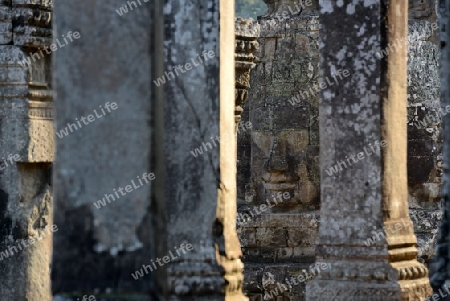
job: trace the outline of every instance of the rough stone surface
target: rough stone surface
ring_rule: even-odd
[[[115,300],[125,294],[134,293],[144,300],[150,300],[154,290],[154,273],[146,274],[136,281],[130,274],[156,259],[153,220],[150,207],[151,183],[143,180],[146,174],[154,172],[150,163],[151,147],[151,134],[152,56],[152,43],[149,31],[152,27],[151,6],[147,4],[122,16],[114,11],[123,5],[123,1],[95,1],[95,10],[91,0],[83,0],[74,2],[60,1],[55,2],[55,35],[59,37],[71,31],[78,31],[82,37],[54,53],[54,86],[58,99],[56,103],[56,130],[60,131],[74,124],[66,137],[56,139],[57,153],[53,177],[55,190],[55,222],[60,230],[55,233],[52,272],[52,289],[55,296],[109,295],[108,299]],[[106,205],[97,207],[93,204],[102,199]],[[82,122],[82,117],[90,119],[87,124]],[[108,202],[104,194],[111,195]],[[135,37],[140,37],[138,44]]]
[[[430,272],[430,282],[435,293],[439,294],[440,291],[446,292],[450,286],[449,262],[449,256],[450,244],[449,246],[450,228],[450,221],[449,217],[450,211],[449,191],[450,185],[449,163],[450,153],[450,141],[448,131],[450,124],[450,115],[445,115],[443,119],[444,138],[443,147],[443,188],[442,192],[443,196],[443,215],[439,230],[436,248],[436,254],[431,265]],[[441,72],[441,92],[442,90],[441,99],[444,106],[450,105],[450,96],[449,92],[450,76],[450,51],[449,44],[450,31],[448,30],[450,25],[450,3],[447,1],[440,1],[440,6],[441,20],[440,24],[441,52],[442,63]],[[441,299],[444,301],[448,301],[450,297]]]
[[[254,127],[251,131],[238,133],[238,232],[243,248],[244,262],[258,266],[272,261],[283,262],[309,260],[313,254],[317,230],[311,229],[288,232],[289,240],[285,243],[283,231],[275,233],[278,228],[267,228],[261,222],[259,217],[251,217],[255,212],[254,208],[260,206],[266,192],[255,184],[270,164],[269,154],[276,155],[284,145],[272,151],[272,145],[279,141],[287,145],[287,152],[291,151],[288,136],[284,135],[275,140],[264,133],[259,133],[259,127],[264,124],[266,128],[298,128],[300,119],[308,130],[307,140],[310,150],[319,140],[319,129],[315,121],[318,117],[318,100],[306,104],[306,110],[301,117],[292,118],[294,112],[279,105],[272,106],[266,101],[272,96],[269,91],[274,90],[276,97],[294,105],[292,107],[301,107],[305,101],[306,92],[317,84],[317,73],[312,80],[301,80],[303,74],[296,73],[295,63],[289,62],[290,56],[300,55],[304,58],[314,52],[314,48],[305,50],[306,40],[298,34],[298,16],[313,12],[314,4],[310,7],[302,7],[301,2],[280,1],[267,3],[270,9],[257,23],[263,28],[259,39],[260,49],[256,52],[257,60],[257,68],[251,72],[249,97],[249,101],[243,104],[242,122],[251,121]],[[438,70],[440,62],[436,28],[437,16],[435,4],[430,2],[410,1],[408,34],[409,38],[408,61],[408,103],[407,107],[408,141],[408,184],[410,213],[417,239],[418,255],[419,260],[427,265],[433,256],[437,237],[437,226],[441,219],[440,206],[442,162],[441,146],[442,135],[440,117],[433,119],[440,109],[439,91],[440,87]],[[300,180],[313,176],[314,184],[300,190],[302,196],[307,198],[311,193],[318,198],[319,176],[318,168],[319,164],[318,155],[304,159],[298,154],[288,154],[287,167],[292,168],[291,161],[306,161],[308,165]],[[257,281],[254,274],[246,275],[246,290]],[[279,64],[283,56],[288,58],[287,66],[274,71],[273,66]],[[292,90],[287,83],[290,77],[296,79],[296,94],[292,95]],[[307,27],[311,32],[308,39],[318,39],[318,35],[314,35],[314,23],[310,22]],[[381,179],[374,175],[367,181],[371,185],[377,185]],[[266,149],[264,155],[259,155],[255,150],[261,146]],[[318,216],[307,220],[312,224],[318,224]],[[248,217],[258,222],[241,222]],[[293,239],[301,241],[300,246],[294,246]],[[294,42],[286,43],[286,37],[291,37]],[[277,210],[293,210],[294,206]],[[275,207],[262,214],[274,211],[277,212]],[[299,82],[304,85],[298,90]],[[273,73],[277,80],[270,78]],[[291,18],[292,22],[287,22],[286,18]],[[431,119],[423,118],[431,114]],[[241,81],[237,76],[237,85]],[[298,220],[293,220],[294,227]],[[239,28],[235,34],[239,36]],[[257,104],[263,104],[260,109]]]
[[[327,86],[321,92],[320,115],[321,175],[321,200],[319,236],[316,251],[316,260],[331,264],[331,268],[307,284],[306,300],[424,300],[430,293],[427,270],[422,264],[416,261],[417,252],[412,223],[408,215],[407,158],[406,118],[407,50],[405,45],[398,45],[397,49],[381,60],[376,56],[377,52],[400,39],[407,39],[407,1],[360,1],[354,4],[344,4],[340,1],[328,1],[321,7],[320,48],[320,77],[324,78],[331,72],[346,68],[350,75],[339,85]],[[323,169],[345,160],[350,166],[343,167],[338,175],[325,173]],[[368,243],[367,238],[395,225],[395,233]],[[346,159],[365,151],[366,155],[351,165]],[[369,153],[366,149],[383,140],[388,144]]]
[[[260,34],[260,28],[259,24],[243,18],[237,18],[235,22],[235,37],[236,41],[235,54],[235,75],[236,79],[235,104],[236,102],[235,115],[236,128],[238,131],[238,125],[241,120],[242,109],[241,105],[247,100],[248,94],[248,88],[250,84],[250,71],[256,66],[255,63],[256,57],[252,54],[259,48],[259,44],[257,40]]]
[[[319,207],[319,187],[318,92],[311,87],[318,84],[318,25],[317,4],[314,0],[312,7],[302,7],[298,1],[282,1],[271,4],[267,3],[270,11],[258,20],[261,31],[259,41],[260,47],[255,53],[257,60],[257,67],[251,71],[250,81],[249,98],[243,105],[242,122],[251,122],[252,130],[238,133],[238,231],[242,245],[244,263],[252,269],[244,268],[245,282],[245,290],[251,298],[262,298],[269,300],[270,291],[283,281],[275,280],[269,285],[263,285],[263,274],[270,278],[268,267],[284,273],[291,273],[300,267],[307,267],[314,259],[314,248],[317,235],[317,214]],[[295,295],[304,296],[304,284],[295,287]],[[262,273],[253,273],[255,269],[259,269]],[[288,295],[287,291],[279,296]],[[287,197],[278,197],[280,193]]]
[[[448,114],[444,105],[441,105],[440,96],[440,52],[438,40],[439,28],[436,1],[409,1],[408,50],[408,108],[407,112],[408,132],[408,179],[409,201],[410,207],[417,217],[421,210],[425,216],[440,216],[442,181],[442,115]],[[437,225],[440,219],[417,219],[413,219],[418,240],[419,256],[427,264],[433,255],[437,236]]]
[[[0,5],[0,95],[2,99],[0,106],[0,139],[1,147],[0,156],[2,162],[0,168],[0,270],[2,274],[0,284],[0,299],[5,301],[22,300],[51,300],[50,279],[50,265],[52,250],[53,203],[52,193],[51,167],[54,157],[53,103],[50,55],[45,54],[40,59],[24,63],[31,53],[38,51],[40,46],[48,46],[51,41],[51,20],[52,1],[45,1],[45,4],[32,1],[24,3],[19,1],[2,1]],[[33,18],[33,14],[23,14],[24,10],[42,12],[46,17],[45,21],[35,16],[33,23],[27,22]],[[34,28],[39,27],[45,32],[46,39],[40,39]]]
[[[248,300],[242,293],[243,276],[242,272],[241,251],[235,225],[236,213],[236,172],[235,111],[236,99],[235,90],[229,88],[235,86],[235,70],[234,59],[236,46],[235,42],[234,3],[229,1],[210,1],[205,5],[203,0],[196,0],[191,6],[183,1],[169,1],[165,7],[166,16],[172,25],[166,27],[165,37],[166,70],[198,59],[198,55],[204,53],[213,53],[203,63],[165,86],[165,136],[161,139],[165,150],[172,150],[171,154],[164,157],[161,168],[165,170],[164,187],[164,198],[166,202],[167,221],[166,226],[167,240],[164,245],[168,250],[184,242],[193,244],[193,251],[169,264],[167,270],[167,284],[158,279],[159,284],[171,300],[191,300],[193,295],[198,300]],[[205,145],[205,153],[194,157],[192,150]],[[244,44],[244,50],[250,54],[252,49],[245,49],[249,44]],[[185,35],[186,30],[191,32],[190,36]],[[179,183],[178,187],[173,187],[173,183]]]

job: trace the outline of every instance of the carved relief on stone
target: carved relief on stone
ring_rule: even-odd
[[[252,199],[246,198],[249,202],[258,201],[264,203],[267,199],[271,200],[278,193],[289,193],[290,197],[276,206],[291,206],[293,210],[317,210],[319,205],[318,166],[318,93],[314,86],[318,85],[318,23],[317,16],[298,17],[295,23],[298,29],[289,34],[283,34],[281,24],[268,27],[269,20],[262,22],[262,34],[264,38],[261,51],[261,60],[254,72],[252,80],[252,91],[254,91],[249,104],[249,119],[254,127],[251,136],[251,183],[246,190],[246,195],[252,195]],[[315,24],[310,29],[306,24]]]
[[[260,200],[272,199],[278,193],[288,193],[291,197],[282,201],[278,206],[287,206],[304,205],[313,209],[317,209],[318,193],[318,189],[310,179],[311,169],[315,168],[311,164],[310,151],[308,147],[309,141],[309,134],[307,129],[295,129],[291,128],[277,129],[265,129],[257,128],[252,133],[252,148],[253,168],[252,175],[255,182],[257,193]],[[297,116],[300,114],[293,114],[297,117],[305,119],[305,116]]]
[[[16,45],[32,47],[38,47],[49,46],[52,42],[52,30],[51,26],[52,16],[53,0],[12,0],[13,16],[13,23],[14,27],[13,31],[14,35],[14,44]]]
[[[263,0],[269,9],[263,17],[266,17],[272,15],[279,15],[283,18],[290,15],[289,19],[292,18],[292,15],[308,14],[317,11],[318,7],[318,0]]]
[[[12,40],[12,12],[10,7],[3,5],[4,6],[0,6],[0,44],[3,45],[9,44]]]
[[[409,18],[421,18],[428,17],[433,13],[433,9],[435,6],[435,1],[425,0],[427,1],[421,0],[409,0],[409,10],[408,15],[409,13]]]
[[[235,70],[236,74],[235,99],[235,103],[236,107],[235,112],[235,117],[236,125],[240,122],[241,118],[240,116],[243,110],[241,106],[246,100],[248,96],[247,88],[250,86],[250,71],[256,66],[255,62],[256,58],[253,53],[258,50],[259,46],[257,39],[259,36],[259,25],[250,20],[240,18],[235,19],[235,33],[236,37],[235,54]]]

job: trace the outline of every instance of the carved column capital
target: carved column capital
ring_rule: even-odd
[[[244,103],[248,97],[248,93],[247,89],[250,84],[250,70],[256,66],[254,52],[259,49],[259,44],[257,40],[260,34],[260,28],[259,24],[250,20],[242,18],[237,18],[235,21],[235,69],[236,75],[235,98],[235,103],[236,107],[235,112],[235,119],[236,125],[240,122],[243,109],[240,105]]]

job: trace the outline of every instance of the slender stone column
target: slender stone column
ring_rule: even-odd
[[[193,245],[190,251],[170,262],[167,267],[167,279],[158,277],[158,286],[164,288],[162,293],[172,300],[202,300],[248,300],[241,292],[243,279],[242,272],[241,251],[235,228],[236,210],[236,143],[234,137],[234,119],[235,101],[234,89],[229,88],[235,86],[234,58],[235,48],[234,23],[234,1],[208,1],[198,0],[190,1],[170,0],[165,3],[165,67],[156,76],[172,77],[161,89],[164,96],[164,134],[155,144],[161,143],[165,150],[160,161],[164,171],[162,195],[166,219],[165,229],[167,238],[164,244],[166,253],[183,244]]]
[[[341,1],[330,0],[322,2],[321,15],[321,50],[320,75],[322,79],[328,76],[339,76],[345,68],[351,73],[341,84],[329,86],[321,90],[320,118],[321,162],[321,220],[316,259],[330,264],[331,268],[321,273],[318,278],[307,285],[307,300],[422,300],[431,292],[427,269],[416,260],[417,251],[412,222],[408,216],[406,164],[406,70],[407,49],[403,39],[407,39],[407,14],[408,4],[406,0],[360,2],[343,5]],[[391,50],[388,56],[379,59],[376,53],[387,47]],[[333,166],[339,169],[339,173],[330,176],[323,170]]]
[[[45,52],[44,47],[49,47],[52,42],[52,29],[51,18],[53,5],[52,1],[11,0],[0,3],[0,183],[0,296],[1,301],[26,300],[38,300],[47,301],[51,300],[50,280],[50,263],[52,250],[53,204],[51,181],[51,164],[54,158],[53,101],[51,77],[51,54]]]

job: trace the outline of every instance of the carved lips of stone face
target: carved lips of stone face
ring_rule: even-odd
[[[253,170],[255,182],[260,197],[260,201],[271,200],[279,192],[283,193],[288,192],[292,198],[283,201],[279,206],[294,205],[299,202],[304,203],[308,203],[318,195],[315,187],[309,179],[305,161],[306,151],[309,141],[308,130],[284,130],[274,133],[271,131],[261,130],[252,132],[252,140],[258,149],[252,151],[253,166],[261,166],[262,168]]]

